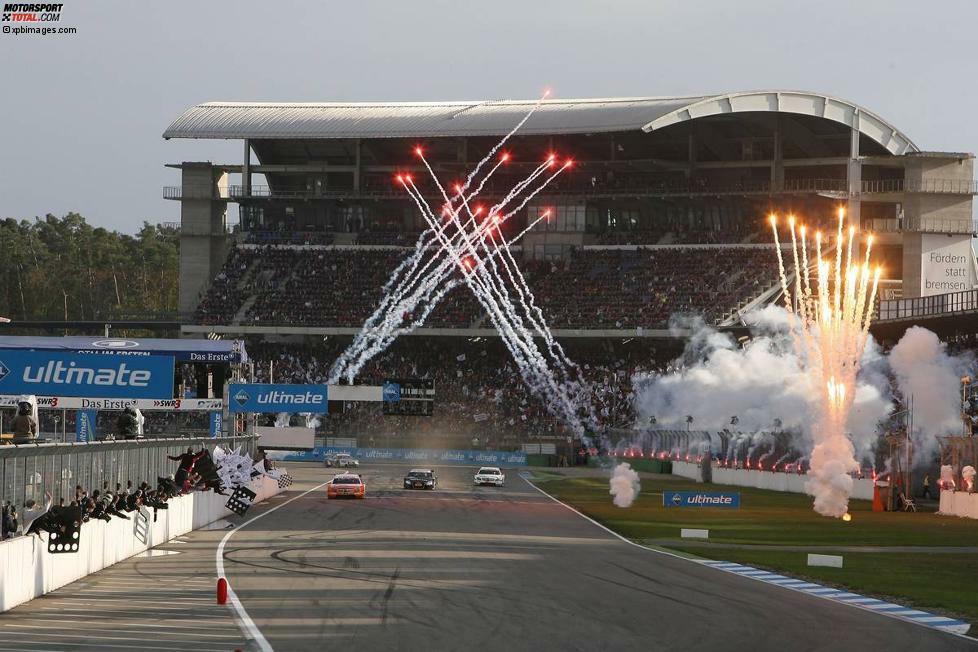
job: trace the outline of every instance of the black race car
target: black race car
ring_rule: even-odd
[[[437,477],[431,469],[413,469],[404,477],[404,489],[434,489],[437,484]]]

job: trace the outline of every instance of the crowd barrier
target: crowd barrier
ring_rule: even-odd
[[[765,471],[727,468],[714,466],[712,470],[712,482],[716,484],[749,487],[784,492],[807,494],[805,487],[807,476],[803,474],[771,472]],[[672,464],[672,474],[683,477],[698,480],[702,477],[702,471],[699,464],[674,460]],[[873,481],[869,477],[854,480],[851,497],[858,499],[873,500]]]
[[[939,514],[943,515],[956,516],[974,519],[978,519],[978,493],[971,493],[962,491],[942,490],[940,495]]]
[[[168,509],[158,511],[154,523],[151,509],[145,541],[136,536],[134,512],[129,514],[130,520],[114,518],[110,521],[94,520],[82,524],[79,552],[64,554],[47,553],[47,532],[39,536],[23,536],[0,542],[0,613],[24,603],[207,524],[232,514],[225,506],[228,497],[208,492],[196,492],[168,500]],[[282,491],[275,480],[263,476],[249,486],[256,491],[256,503]]]
[[[510,467],[527,465],[527,455],[523,452],[428,449],[373,448],[318,446],[311,450],[301,452],[269,453],[270,458],[288,461],[324,461],[328,454],[346,453],[362,462],[377,461],[401,461],[413,464],[425,463],[505,466]]]

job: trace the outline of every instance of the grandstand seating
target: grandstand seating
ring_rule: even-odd
[[[774,280],[774,248],[723,247],[691,248],[606,249],[578,249],[563,261],[528,261],[521,264],[528,283],[552,328],[601,329],[663,328],[675,313],[701,314],[709,321],[769,286]],[[201,302],[196,317],[201,324],[293,325],[358,327],[379,303],[384,282],[407,252],[402,249],[363,249],[303,248],[286,245],[235,249]],[[468,290],[462,286],[449,294],[428,320],[426,326],[460,328],[486,323],[481,308]]]

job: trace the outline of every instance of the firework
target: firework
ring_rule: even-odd
[[[777,254],[780,280],[786,306],[794,318],[793,343],[818,396],[818,409],[812,431],[815,446],[810,457],[808,491],[815,497],[814,509],[821,514],[838,518],[846,515],[853,482],[850,474],[859,468],[846,428],[855,393],[855,384],[873,313],[881,269],[870,270],[872,235],[866,238],[864,259],[852,256],[857,230],[853,227],[845,228],[845,212],[839,209],[834,257],[827,251],[821,233],[817,233],[812,253],[805,226],[797,226],[793,216],[788,216],[793,268],[793,280],[786,270],[779,238],[777,216],[770,217]],[[810,253],[814,254],[814,264],[809,264]]]

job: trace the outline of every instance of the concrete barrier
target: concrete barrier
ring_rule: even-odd
[[[79,553],[51,554],[47,552],[47,536],[22,536],[0,543],[0,613],[5,611],[112,565],[125,559],[231,514],[224,505],[228,497],[208,492],[197,492],[169,500],[169,509],[159,511],[154,523],[151,510],[145,543],[135,536],[135,520],[130,513],[130,520],[114,518],[110,521],[92,520],[82,525]],[[262,477],[252,483],[251,488],[257,492],[255,503],[281,492],[276,481],[266,477]]]
[[[808,475],[741,469],[736,469],[714,466],[712,470],[712,481],[716,484],[757,488],[775,491],[807,494],[805,487]],[[691,479],[700,480],[702,471],[699,464],[679,461],[674,461],[672,465],[672,474]],[[870,478],[854,479],[852,497],[858,499],[873,500],[873,482]]]
[[[971,493],[960,491],[942,490],[940,496],[939,514],[944,515],[978,519],[978,493]]]

